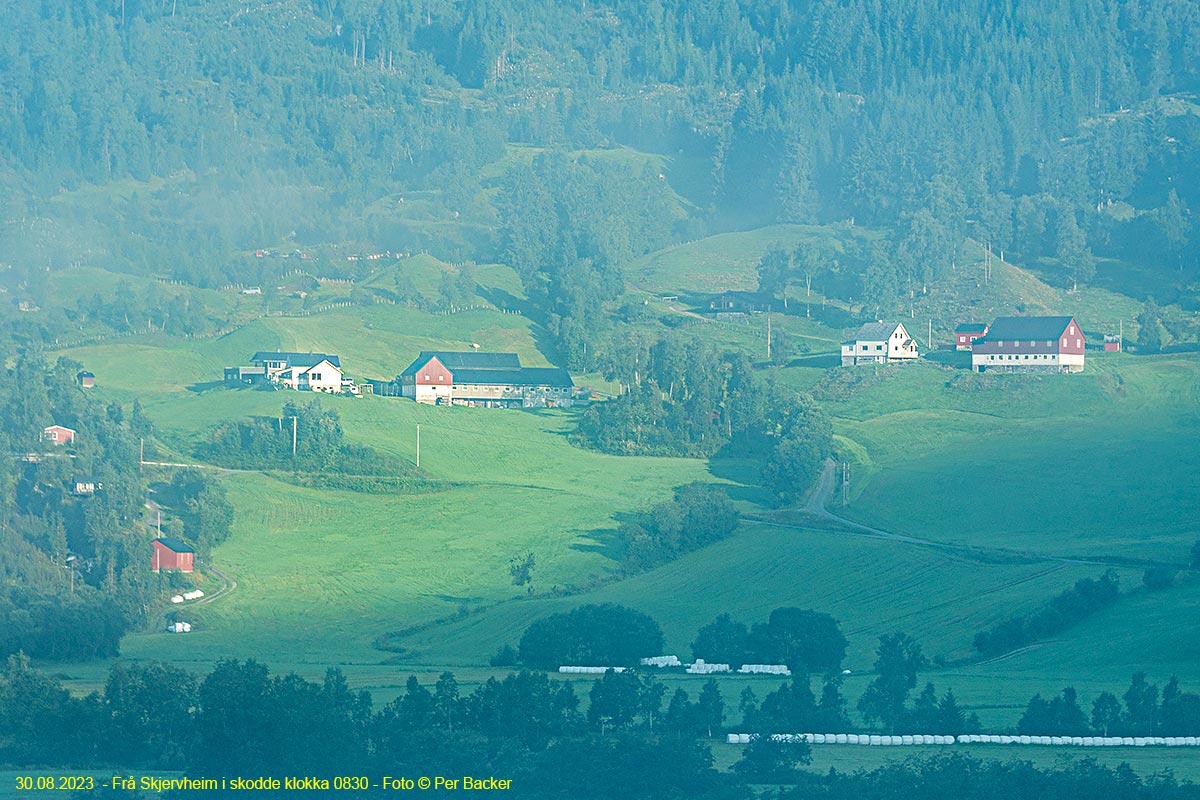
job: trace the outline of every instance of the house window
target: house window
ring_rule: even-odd
[[[881,351],[884,349],[883,345],[877,345],[876,348],[877,351]]]
[[[319,381],[322,379],[322,375],[319,373],[314,373],[316,374],[311,374],[310,379],[311,380]]]
[[[1064,347],[1064,348],[1068,346],[1068,341],[1065,337],[1062,341],[1062,347]]]
[[[438,381],[440,382],[444,380],[444,376],[443,375],[439,375],[438,377]]]
[[[997,342],[997,346],[1002,348],[1004,345],[1004,344],[1003,340],[1001,340]]]
[[[428,381],[430,380],[430,376],[429,374],[425,374],[424,376],[424,380]]]
[[[864,351],[868,350],[868,346],[866,345],[861,345],[861,349]]]
[[[1048,347],[1052,347],[1053,346],[1053,342],[1051,340],[1047,340],[1046,342],[1046,346]]]
[[[1077,338],[1076,341],[1076,347],[1079,348],[1083,345],[1081,345],[1081,340]]]
[[[1074,335],[1075,333],[1073,325],[1070,325],[1068,331],[1069,335]]]

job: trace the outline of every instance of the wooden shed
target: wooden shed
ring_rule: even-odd
[[[182,572],[192,572],[194,568],[194,549],[176,538],[158,538],[153,541],[154,550],[152,560],[152,571],[157,572],[161,570],[176,570]]]

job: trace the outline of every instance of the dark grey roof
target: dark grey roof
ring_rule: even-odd
[[[883,341],[889,339],[891,335],[895,330],[898,323],[878,322],[864,324],[859,330],[855,336],[854,341]]]
[[[153,540],[162,544],[169,549],[177,553],[195,553],[194,549],[178,539],[167,537],[164,537]]]
[[[986,323],[965,323],[956,326],[955,333],[969,333],[977,331],[981,331],[988,327]]]
[[[93,378],[95,377],[94,373],[84,370],[86,371],[81,371],[77,373],[77,378]]]
[[[458,369],[485,370],[512,370],[521,368],[518,355],[514,353],[494,353],[470,351],[422,351],[414,361],[400,374],[405,376],[416,374],[430,359],[435,357],[448,369],[455,373]]]
[[[340,369],[340,362],[338,356],[320,353],[306,353],[275,351],[261,351],[254,354],[251,360],[255,364],[267,361],[286,361],[288,366],[312,367],[327,359],[334,366]]]
[[[520,368],[516,369],[456,369],[452,371],[454,386],[476,384],[526,386],[572,387],[574,384],[567,370],[559,368]]]
[[[986,341],[1033,340],[1052,340],[1062,335],[1074,318],[1070,316],[1033,316],[1029,317],[998,317],[990,328],[986,337]]]

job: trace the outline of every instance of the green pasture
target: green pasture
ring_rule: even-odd
[[[874,526],[922,538],[1033,553],[1183,564],[1200,531],[1200,448],[1195,447],[1200,421],[1194,411],[1200,392],[1200,361],[1182,357],[1094,356],[1083,374],[1062,376],[970,375],[921,366],[898,371],[828,409],[858,473],[848,515]]]
[[[837,228],[784,224],[749,231],[720,234],[659,250],[633,262],[626,272],[628,280],[638,287],[652,292],[675,294],[688,292],[717,293],[728,291],[754,291],[757,286],[757,264],[764,254],[775,247],[792,248],[802,241],[825,240],[840,249],[840,238],[849,234]]]

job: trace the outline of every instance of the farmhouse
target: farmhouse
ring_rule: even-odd
[[[508,407],[564,407],[572,404],[574,390],[573,380],[565,369],[521,367],[517,354],[465,352],[427,351],[421,353],[396,379],[401,395],[423,403]]]
[[[970,351],[974,342],[986,336],[990,326],[985,323],[967,323],[959,325],[955,328],[955,349],[959,351]]]
[[[95,384],[95,375],[89,371],[81,371],[77,373],[77,380],[81,388],[87,389],[89,388],[93,388]]]
[[[276,383],[296,390],[317,391],[337,393],[343,390],[343,376],[338,356],[320,353],[303,353],[276,351],[260,351],[251,358],[252,366],[227,367],[224,371],[224,378],[227,383],[260,384],[266,382]]]
[[[873,363],[886,363],[912,361],[918,358],[917,345],[901,323],[880,322],[864,324],[857,333],[854,339],[843,341],[841,347],[841,362],[843,366]]]
[[[1066,316],[1045,316],[1041,317],[1001,317],[994,322],[984,338],[976,340],[972,348],[972,368],[977,371],[1007,371],[1081,372],[1084,367],[1086,340],[1074,317]]]
[[[92,495],[97,491],[103,489],[103,483],[93,476],[78,475],[73,477],[71,481],[72,491],[76,495]]]
[[[40,437],[42,441],[48,441],[58,445],[68,444],[73,443],[77,433],[74,429],[55,424],[44,428]]]
[[[195,550],[176,538],[158,538],[153,541],[152,571],[157,572],[161,570],[176,570],[182,572],[193,572]]]

